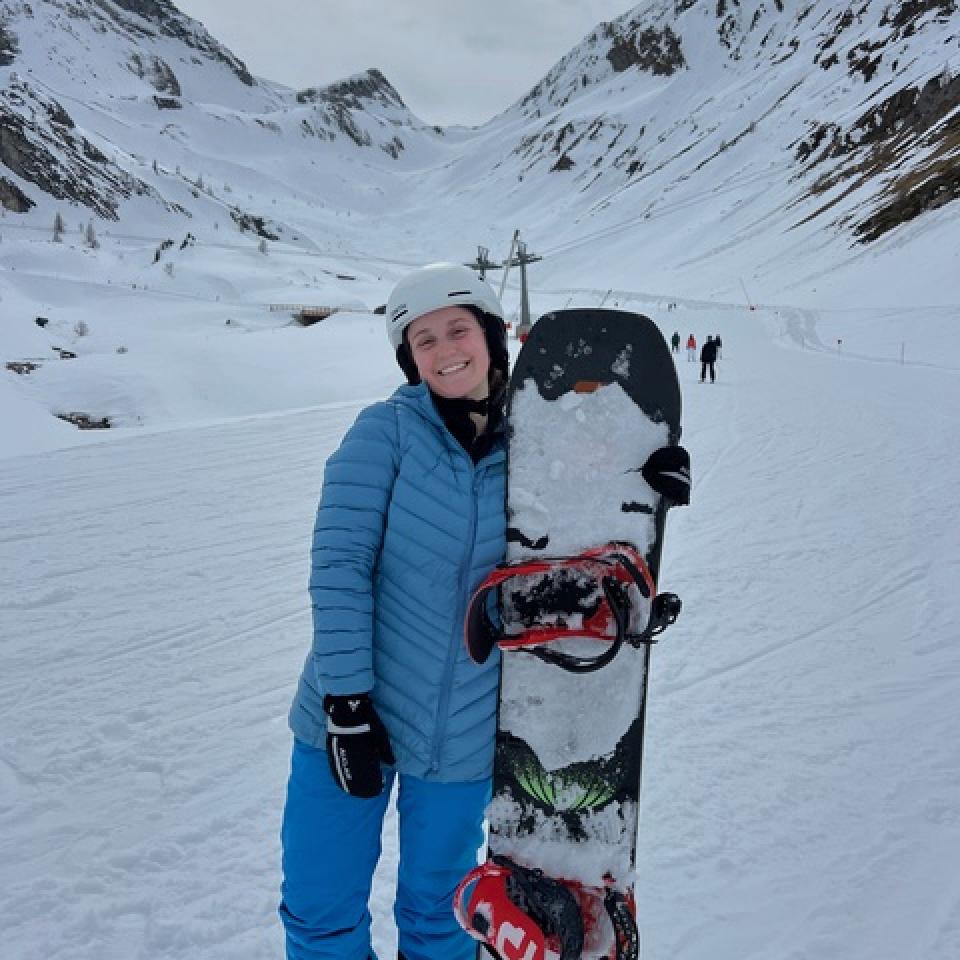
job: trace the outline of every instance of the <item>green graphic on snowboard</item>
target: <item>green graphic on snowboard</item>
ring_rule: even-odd
[[[592,813],[602,809],[623,795],[623,791],[634,785],[639,775],[639,756],[629,748],[635,744],[637,722],[627,732],[610,756],[577,762],[556,770],[546,770],[531,747],[521,739],[506,732],[499,734],[497,748],[497,763],[499,771],[510,771],[515,789],[524,796],[517,796],[518,802],[525,798],[548,814],[563,813]]]

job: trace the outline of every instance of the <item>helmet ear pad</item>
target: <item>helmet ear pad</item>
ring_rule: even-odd
[[[490,359],[490,372],[488,378],[492,384],[494,371],[498,372],[502,375],[500,379],[505,383],[509,374],[509,357],[505,324],[501,318],[483,311],[479,308],[472,305],[464,305],[463,309],[467,310],[475,317],[483,329]],[[420,383],[421,379],[409,345],[407,330],[403,331],[403,339],[396,352],[396,359],[409,384],[414,386]]]

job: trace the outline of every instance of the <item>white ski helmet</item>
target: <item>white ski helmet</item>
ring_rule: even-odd
[[[390,295],[385,312],[387,336],[395,351],[402,343],[404,330],[419,317],[447,306],[472,306],[501,320],[504,314],[499,299],[490,285],[480,278],[469,268],[460,264],[441,262],[428,265],[414,271],[399,281]]]

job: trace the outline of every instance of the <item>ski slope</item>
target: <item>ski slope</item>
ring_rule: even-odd
[[[684,614],[654,650],[637,889],[645,960],[952,960],[960,953],[960,753],[960,676],[957,527],[960,469],[953,428],[960,403],[960,368],[930,351],[924,365],[850,356],[835,341],[871,318],[679,303],[676,311],[645,305],[666,332],[721,333],[725,344],[716,385],[698,383],[699,365],[677,356],[695,478],[693,506],[670,517],[661,584],[684,597]],[[179,420],[162,429],[109,431],[67,447],[51,436],[29,453],[0,460],[0,890],[1,954],[14,960],[263,960],[282,956],[282,932],[275,913],[279,880],[279,827],[290,740],[284,719],[311,633],[306,585],[310,531],[325,460],[360,407],[397,380],[381,332],[362,319],[351,333],[334,323],[310,329],[312,361],[337,344],[310,406],[310,384],[283,332],[237,339],[252,362],[280,349],[301,389],[293,412],[265,402],[267,385],[246,381],[246,401],[262,413],[225,421],[212,401],[180,389]],[[396,956],[390,896],[396,849],[392,819],[374,892],[375,945],[382,960]],[[918,336],[923,310],[871,319],[893,344]],[[160,352],[154,379],[175,366]]]

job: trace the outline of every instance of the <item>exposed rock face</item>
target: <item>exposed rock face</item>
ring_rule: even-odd
[[[826,160],[844,157],[865,146],[886,143],[895,139],[923,133],[960,105],[960,76],[953,78],[943,76],[931,79],[922,87],[907,86],[890,95],[857,118],[846,131],[831,123],[816,126],[809,137],[798,145],[796,155],[799,161],[817,164]],[[825,142],[824,150],[817,152]]]
[[[856,226],[854,230],[861,242],[867,243],[877,239],[889,231],[929,211],[937,209],[952,201],[960,198],[960,166],[954,163],[926,179],[920,173],[908,178],[902,178],[888,191],[894,195],[892,199]],[[919,179],[921,183],[910,187],[911,182],[915,183]]]
[[[397,92],[379,70],[375,68],[325,87],[306,89],[297,93],[297,103],[314,105],[318,112],[315,123],[306,118],[303,122],[304,132],[326,139],[333,137],[330,128],[343,133],[359,146],[364,147],[372,146],[372,138],[361,126],[353,114],[353,110],[362,114],[370,104],[405,109],[405,105]],[[399,137],[394,137],[388,144],[380,146],[395,159],[405,147]]]
[[[178,11],[169,0],[111,0],[115,5],[121,8],[137,14],[148,20],[153,20],[160,23],[166,20],[174,19],[180,16]]]
[[[7,66],[13,63],[19,51],[16,35],[0,19],[0,66]]]
[[[363,73],[322,88],[308,88],[297,93],[297,101],[302,104],[311,103],[319,103],[337,105],[350,109],[363,109],[365,101],[373,101],[385,106],[394,106],[403,108],[405,106],[400,96],[379,70],[372,68]]]
[[[929,210],[938,208],[960,196],[960,113],[960,77],[951,77],[946,73],[929,80],[921,87],[907,86],[889,95],[859,116],[846,130],[833,123],[819,125],[796,148],[796,158],[810,167],[835,163],[817,182],[815,190],[821,193],[848,179],[854,188],[871,179],[883,177],[885,184],[878,209],[855,226],[854,232],[862,242],[872,241],[897,226]],[[920,157],[913,164],[903,162],[910,156]]]
[[[75,131],[73,121],[61,105],[50,97],[40,93],[16,77],[0,94],[0,109],[5,121],[0,127],[0,162],[22,179],[34,184],[52,197],[79,202],[106,219],[117,219],[117,205],[120,199],[151,192],[148,186],[115,166],[91,143]]]
[[[27,196],[13,183],[4,177],[0,175],[0,206],[15,213],[26,213],[36,204]]]
[[[669,76],[685,66],[680,37],[668,26],[659,31],[652,28],[638,29],[628,35],[613,34],[611,45],[606,55],[615,71],[622,72],[634,66],[658,76]]]
[[[247,86],[253,86],[255,82],[244,63],[215,41],[202,26],[182,13],[168,0],[110,0],[113,6],[134,15],[151,24],[159,34],[177,39],[207,56],[224,64]],[[103,0],[95,0],[104,15],[111,16],[110,5]],[[122,25],[135,30],[138,26],[126,17]]]
[[[174,97],[180,97],[182,92],[176,76],[170,66],[159,57],[155,56],[145,58],[136,52],[130,57],[129,68],[139,77],[145,80],[160,94],[168,94]]]
[[[905,28],[908,36],[913,33],[919,20],[927,13],[934,12],[939,16],[944,18],[948,17],[958,9],[955,0],[901,0],[895,12],[891,18],[890,13],[895,5],[888,7],[881,24],[890,23],[897,28]]]
[[[634,68],[654,76],[669,77],[687,66],[681,36],[672,26],[676,15],[696,4],[697,0],[690,0],[686,3],[663,4],[660,10],[632,11],[612,22],[601,24],[581,45],[555,65],[521,101],[520,107],[537,117],[547,109],[564,107],[584,89],[604,81],[610,70],[615,74],[626,73]]]
[[[851,230],[862,240],[871,240],[899,223],[956,199],[960,145],[951,116],[960,106],[960,80],[947,75],[917,83],[915,70],[905,70],[918,50],[942,47],[946,58],[960,45],[956,0],[864,0],[836,5],[825,0],[760,0],[649,0],[611,23],[602,25],[556,65],[517,106],[539,129],[521,136],[513,152],[524,160],[521,178],[537,167],[559,175],[562,171],[583,192],[600,178],[625,176],[636,182],[674,167],[682,180],[755,134],[763,123],[765,135],[790,129],[785,145],[797,134],[789,119],[798,113],[799,59],[810,56],[821,95],[809,98],[803,113],[819,114],[803,137],[789,145],[803,169],[791,179],[805,181],[819,217],[857,190],[864,202],[853,215],[848,207],[833,227]],[[695,82],[698,70],[715,77],[723,69],[727,96],[739,98],[744,120],[740,129],[715,135],[729,111],[711,115],[712,88],[704,88],[702,102],[692,100],[681,115],[649,123],[655,142],[636,122],[622,126],[600,152],[590,141],[616,126],[617,113],[592,116],[569,107],[594,84],[627,91],[633,81],[646,92],[651,119],[658,111],[657,91],[636,74],[677,79],[677,84]],[[686,157],[700,154],[692,170],[682,170]],[[763,76],[763,85],[748,83],[754,71]],[[818,197],[839,184],[826,202]],[[780,66],[792,60],[789,73]]]
[[[356,145],[362,147],[368,147],[372,145],[372,137],[358,125],[349,109],[344,105],[337,103],[324,107],[316,105],[317,114],[313,119],[304,118],[301,124],[303,131],[309,135],[316,136],[323,140],[332,140],[336,138],[337,131],[343,133]]]
[[[230,216],[240,229],[245,232],[251,232],[267,240],[279,240],[279,232],[275,231],[266,218],[248,213],[233,207],[230,211]]]
[[[867,129],[867,135],[879,138],[872,155],[878,170],[886,171],[898,165],[901,156],[911,146],[920,148],[920,160],[905,172],[900,172],[884,189],[879,208],[856,226],[855,231],[861,242],[870,242],[899,225],[960,198],[960,93],[960,77],[950,80],[943,77],[929,81],[922,89],[908,88],[886,101]],[[941,124],[941,118],[949,115],[950,119]]]

